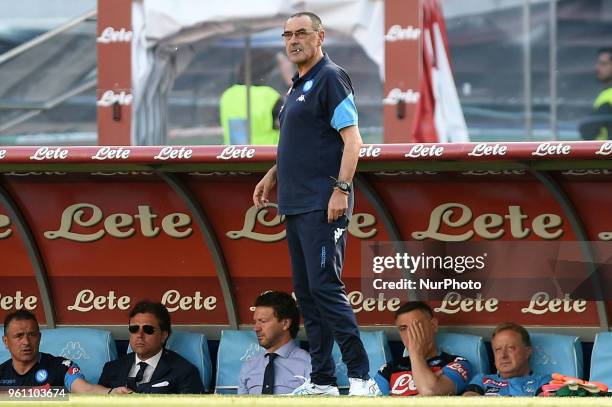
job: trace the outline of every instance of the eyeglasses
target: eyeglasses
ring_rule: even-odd
[[[138,333],[141,327],[142,327],[143,332],[148,335],[152,335],[156,330],[155,326],[149,325],[141,325],[143,326],[137,325],[129,325],[128,329],[130,333],[134,334]]]
[[[281,34],[285,41],[289,41],[294,35],[298,39],[303,39],[312,34],[319,31],[320,30],[309,31],[303,30],[299,30],[294,32],[290,31],[286,31]]]

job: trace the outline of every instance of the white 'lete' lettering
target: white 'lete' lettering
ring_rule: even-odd
[[[128,159],[131,151],[130,149],[124,149],[123,147],[115,148],[106,146],[100,148],[91,158],[95,160],[118,159]]]
[[[68,150],[62,148],[40,147],[33,155],[29,157],[32,160],[61,159],[66,159],[68,156]]]
[[[506,154],[507,150],[507,146],[499,144],[477,143],[474,147],[472,151],[467,156],[478,156],[476,157],[484,156],[488,156],[492,155],[494,156],[498,155],[502,156]]]
[[[161,148],[158,154],[152,157],[157,160],[180,159],[191,159],[193,152],[193,150],[188,148],[183,147],[177,148],[168,146]]]
[[[255,155],[255,149],[247,146],[240,147],[236,146],[229,146],[224,148],[222,152],[215,158],[219,159],[226,160],[242,158],[253,158]]]
[[[116,42],[130,42],[133,36],[133,32],[123,28],[116,30],[112,27],[106,27],[101,33],[99,37],[98,37],[96,41],[104,44]]]

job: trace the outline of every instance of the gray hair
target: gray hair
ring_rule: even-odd
[[[315,31],[320,31],[324,30],[324,28],[321,20],[320,17],[315,14],[311,12],[303,11],[304,12],[299,12],[294,14],[289,17],[289,19],[294,18],[302,17],[303,16],[308,16],[311,21],[312,25],[312,29]]]

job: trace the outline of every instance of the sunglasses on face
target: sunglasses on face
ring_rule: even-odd
[[[139,332],[141,327],[143,331],[143,332],[148,335],[152,335],[156,330],[155,326],[149,325],[129,325],[128,329],[130,333],[135,334]]]

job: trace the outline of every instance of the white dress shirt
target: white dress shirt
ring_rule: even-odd
[[[144,383],[148,383],[151,379],[152,375],[160,360],[163,352],[163,347],[157,354],[146,360],[141,360],[136,353],[135,357],[135,361],[127,377],[135,377],[137,373],[140,368],[139,363],[144,361],[148,365],[144,373],[143,380],[136,384]]]

